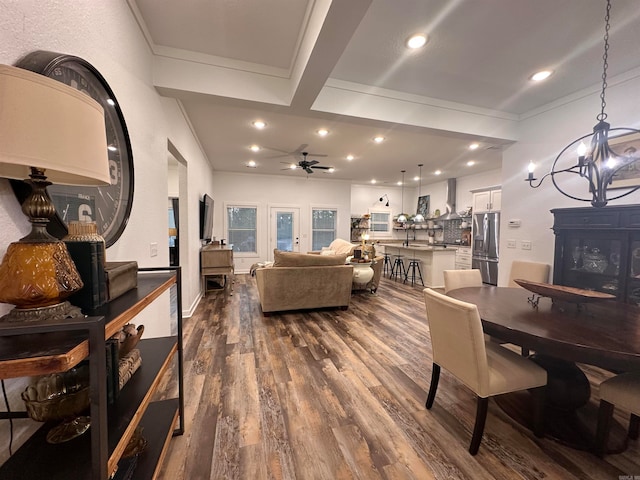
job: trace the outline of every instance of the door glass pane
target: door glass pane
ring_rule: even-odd
[[[278,212],[276,220],[277,224],[276,241],[278,250],[285,251],[293,251],[293,212]]]

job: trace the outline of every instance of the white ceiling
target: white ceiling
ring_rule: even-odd
[[[418,173],[418,164],[423,162],[423,184],[437,180],[432,171],[442,169],[445,179],[501,167],[501,148],[517,140],[517,121],[555,101],[582,90],[599,91],[601,81],[605,6],[605,0],[333,0],[128,0],[154,55],[154,82],[159,93],[179,99],[214,170],[305,176],[304,170],[281,170],[297,159],[283,153],[302,150],[327,155],[316,159],[337,169],[332,175],[316,169],[313,176],[337,178],[363,183],[375,178],[379,183],[396,183],[405,168],[408,180]],[[640,67],[640,3],[636,0],[612,0],[608,78]],[[403,45],[409,34],[427,32],[430,41],[421,50],[409,52]],[[533,85],[528,76],[544,67],[556,71],[548,81]],[[268,123],[267,129],[256,131],[250,121],[260,118]],[[480,141],[481,148],[472,153],[466,148],[473,141]],[[331,132],[323,139],[314,132],[323,126]],[[252,143],[265,147],[256,154],[247,149]],[[381,133],[387,140],[375,145],[371,139]],[[251,158],[258,164],[254,170],[245,166]],[[469,159],[477,161],[473,167],[465,166]],[[594,122],[600,106],[594,103]],[[346,160],[347,153],[356,156],[353,161]]]

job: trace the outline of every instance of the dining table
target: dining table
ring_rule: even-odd
[[[591,401],[591,384],[580,366],[591,365],[604,369],[603,375],[640,370],[640,307],[613,300],[595,301],[591,303],[569,302],[538,296],[522,288],[484,286],[456,289],[447,293],[450,297],[477,305],[484,332],[495,341],[521,346],[522,351],[534,352],[528,357],[547,370],[548,378],[545,409],[545,434],[566,445],[583,450],[593,450],[598,407],[597,402]],[[496,397],[496,401],[505,412],[525,426],[531,427],[530,411],[531,399],[527,391]],[[607,449],[611,453],[620,452],[627,448],[626,427],[614,421]]]

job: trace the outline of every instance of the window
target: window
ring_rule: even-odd
[[[384,234],[390,233],[391,229],[391,216],[390,212],[386,211],[375,211],[371,210],[370,213],[370,224],[369,229],[373,236],[385,236]]]
[[[337,220],[337,210],[333,209],[318,209],[314,208],[312,211],[312,250],[321,250],[322,247],[327,247],[336,238]]]
[[[229,205],[227,208],[227,225],[228,243],[233,246],[232,248],[234,252],[253,253],[257,254],[257,246],[256,242],[257,234],[257,206],[237,206]]]

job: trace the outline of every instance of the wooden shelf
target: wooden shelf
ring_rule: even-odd
[[[138,347],[141,351],[143,364],[124,387],[115,403],[108,407],[108,430],[109,472],[115,471],[118,460],[128,441],[138,423],[144,426],[143,435],[149,444],[139,461],[149,453],[164,449],[164,444],[171,434],[178,409],[178,399],[150,403],[151,395],[177,350],[176,336],[141,340]],[[55,423],[45,423],[0,469],[0,478],[8,480],[25,480],[46,478],[52,480],[91,479],[91,439],[88,432],[72,441],[54,445],[46,443],[46,434]],[[163,435],[157,431],[159,422],[166,430]],[[140,476],[137,465],[135,478],[153,478]],[[157,416],[159,410],[163,417]]]
[[[73,367],[88,356],[89,350],[86,334],[79,332],[51,332],[53,333],[26,335],[14,335],[0,337],[0,379],[49,374],[65,371]],[[105,316],[105,339],[112,336],[166,290],[176,281],[174,273],[144,273],[138,275],[138,286],[97,310],[84,312],[93,316]]]

